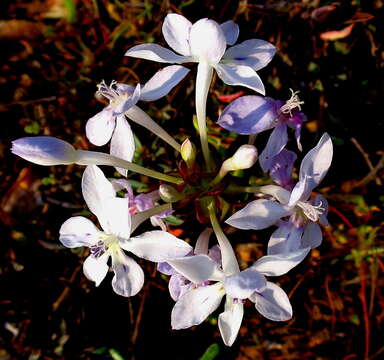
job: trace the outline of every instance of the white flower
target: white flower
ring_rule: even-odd
[[[138,293],[144,284],[144,273],[140,266],[130,257],[125,254],[123,249],[128,251],[141,258],[156,262],[166,261],[172,258],[186,255],[192,248],[185,242],[164,231],[148,231],[139,236],[131,237],[131,218],[129,213],[128,202],[127,198],[117,198],[114,188],[97,166],[93,165],[87,167],[82,177],[82,190],[84,198],[91,212],[96,215],[103,231],[99,230],[90,220],[80,216],[73,217],[64,222],[60,230],[60,240],[66,247],[73,248],[83,246],[89,247],[91,253],[85,261],[83,267],[84,275],[98,286],[105,277],[109,268],[107,264],[108,258],[112,258],[112,269],[115,275],[112,281],[113,288],[116,293],[123,296],[132,296]]]
[[[162,29],[163,35],[167,43],[176,53],[156,44],[144,44],[135,46],[127,51],[125,55],[164,63],[183,63],[192,62],[205,63],[216,70],[219,77],[228,85],[239,85],[247,87],[263,94],[265,93],[263,84],[256,72],[267,65],[275,54],[275,46],[265,41],[257,39],[250,39],[227,49],[227,45],[233,45],[237,40],[239,33],[238,25],[232,21],[228,21],[220,25],[211,19],[204,18],[193,24],[182,15],[174,14],[168,14],[164,21]]]

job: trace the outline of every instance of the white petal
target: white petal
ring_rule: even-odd
[[[172,65],[164,68],[160,70],[150,79],[148,81],[141,90],[141,95],[140,99],[144,101],[153,101],[159,99],[167,94],[187,75],[190,70],[185,67],[178,65]]]
[[[240,302],[233,302],[233,299],[227,296],[225,307],[225,311],[219,315],[218,320],[218,324],[219,328],[224,344],[228,346],[232,346],[237,336],[242,322],[244,311],[244,305]]]
[[[95,165],[91,165],[86,167],[82,177],[82,193],[85,201],[88,207],[92,213],[96,215],[101,225],[102,224],[105,213],[104,207],[105,199],[115,198],[116,193],[112,185],[106,178],[100,168]]]
[[[95,115],[87,121],[86,128],[86,135],[89,141],[93,144],[97,146],[102,146],[106,144],[110,139],[112,135],[113,131],[115,127],[115,117],[112,109],[108,107]]]
[[[206,228],[199,236],[197,240],[195,245],[194,252],[196,254],[208,254],[209,242],[210,237],[213,232],[214,231],[210,228]]]
[[[117,252],[112,254],[112,268],[115,274],[112,280],[112,286],[115,292],[119,295],[127,297],[136,295],[140,291],[143,286],[144,282],[144,275],[143,271],[139,265],[131,258],[125,255],[121,250]]]
[[[260,155],[259,161],[261,167],[264,172],[270,171],[274,164],[274,157],[278,155],[285,147],[287,143],[288,139],[287,128],[286,124],[278,124],[272,132],[269,138],[266,146]]]
[[[117,117],[116,122],[116,127],[111,140],[110,150],[110,154],[117,157],[121,158],[130,162],[132,161],[135,151],[135,146],[134,137],[130,126],[124,115]],[[117,168],[116,169],[122,176],[127,176],[127,169]]]
[[[263,199],[258,199],[260,200],[255,200],[246,205],[245,207],[234,214],[225,222],[234,227],[245,230],[250,229],[258,230],[263,229],[275,224],[281,218],[290,214],[291,210],[285,206],[278,203],[279,202]]]
[[[194,283],[200,283],[214,278],[219,281],[223,276],[222,272],[218,270],[218,266],[216,262],[206,255],[200,254],[199,255],[189,256],[181,258],[170,260],[168,262],[178,273],[182,275],[189,280]]]
[[[291,193],[287,190],[280,186],[274,185],[273,184],[269,185],[261,186],[259,191],[264,194],[270,195],[272,196],[281,203],[283,204],[287,204],[289,200]]]
[[[190,30],[193,24],[183,16],[178,14],[168,14],[165,19],[162,28],[163,35],[166,41],[170,47],[178,53],[186,56],[190,56],[189,38]]]
[[[302,246],[304,247],[315,248],[319,246],[321,244],[322,240],[322,232],[320,227],[317,223],[311,222],[309,222],[305,227],[302,239]]]
[[[331,137],[325,132],[316,146],[306,154],[301,164],[299,182],[296,186],[300,186],[299,184],[304,181],[306,181],[305,189],[301,195],[300,200],[304,200],[308,198],[314,187],[316,187],[322,180],[326,174],[331,164],[333,155],[333,147]]]
[[[104,213],[101,221],[99,220],[101,225],[106,233],[115,235],[121,238],[120,241],[124,241],[123,239],[129,239],[130,235],[131,227],[131,216],[129,212],[129,206],[127,198],[111,198],[109,199],[105,199],[103,206]]]
[[[121,247],[133,253],[137,256],[153,262],[163,262],[173,258],[185,256],[193,250],[189,244],[182,240],[181,240],[167,232],[158,230],[146,232],[138,236],[131,238],[129,242],[125,242]]]
[[[206,61],[212,65],[218,63],[224,54],[226,47],[226,40],[223,32],[219,25],[215,21],[205,18],[194,23],[190,31],[190,47],[192,56],[198,61]]]
[[[261,273],[266,276],[279,276],[285,274],[298,264],[303,260],[310,250],[309,248],[304,248],[294,252],[283,254],[267,255],[260,258],[252,267],[253,268]]]
[[[220,24],[220,26],[226,39],[226,41],[228,45],[232,45],[237,41],[239,34],[239,27],[236,23],[231,20],[230,20]]]
[[[131,94],[128,92],[120,97],[116,104],[110,105],[113,106],[114,115],[121,115],[125,112],[127,111],[133,106],[140,100],[141,92],[141,85],[139,84],[138,83]],[[120,86],[118,87],[123,87],[121,86],[125,84],[119,84]]]
[[[75,216],[77,217],[72,217],[65,221],[62,225],[59,232],[60,234],[60,240],[63,245],[69,248],[74,248],[84,246],[90,247],[98,242],[100,237],[103,233],[88,219],[81,216]]]
[[[257,71],[263,68],[270,62],[274,55],[276,51],[276,49],[273,45],[266,41],[258,39],[249,39],[239,44],[229,48],[225,53],[223,57],[223,63],[249,66],[250,67]]]
[[[268,255],[281,255],[291,253],[303,248],[301,244],[301,240],[303,232],[303,226],[295,226],[291,221],[285,222],[279,222],[279,228],[275,230],[270,239],[268,243]]]
[[[150,60],[163,63],[176,63],[180,64],[181,63],[189,62],[192,60],[187,57],[177,55],[174,52],[159,45],[155,44],[147,43],[149,44],[143,44],[135,46],[128,50],[124,55],[127,56],[144,59]]]
[[[235,85],[244,86],[262,94],[265,95],[265,89],[263,84],[258,74],[251,67],[242,65],[228,65],[219,63],[215,67],[218,75],[222,80],[222,81],[228,85]]]
[[[271,320],[276,321],[285,321],[291,319],[292,315],[292,308],[288,297],[284,291],[278,286],[270,282],[267,282],[267,288],[261,293],[254,293],[250,299],[250,300],[254,302],[257,310],[265,317]]]
[[[264,276],[253,267],[251,267],[239,273],[226,277],[224,283],[225,290],[227,295],[234,298],[241,299],[245,299],[249,297],[255,290],[261,291],[266,285],[266,280]]]
[[[94,281],[97,287],[105,277],[109,269],[107,263],[109,256],[106,252],[105,254],[97,258],[95,258],[91,255],[87,257],[83,264],[83,270],[84,274],[89,280]]]
[[[182,275],[178,274],[175,274],[170,277],[168,285],[169,290],[171,298],[175,301],[179,301],[177,300],[193,287],[193,284],[185,279]]]
[[[186,293],[178,300],[173,308],[171,316],[171,324],[173,329],[184,329],[202,323],[211,313],[217,309],[225,293],[224,289],[221,283],[215,283],[217,284],[200,287],[191,290]]]

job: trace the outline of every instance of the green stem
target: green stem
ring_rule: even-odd
[[[177,177],[171,176],[152,170],[146,168],[117,157],[104,153],[91,151],[77,150],[78,155],[79,157],[77,162],[76,160],[76,164],[83,165],[107,165],[126,169],[149,177],[179,185],[179,184],[184,183],[182,179]]]
[[[229,275],[240,272],[236,257],[233,249],[228,239],[225,235],[220,225],[216,215],[216,210],[213,201],[208,205],[208,209],[211,223],[219,244],[221,252],[222,258],[222,264],[223,270],[226,275]]]
[[[168,203],[140,212],[136,214],[132,217],[131,232],[132,234],[136,228],[146,220],[153,216],[165,211],[172,209],[172,204]]]
[[[141,109],[135,105],[125,112],[125,115],[131,120],[144,127],[159,137],[173,147],[176,151],[180,152],[181,147],[179,143],[175,141],[173,137],[170,135],[160,126],[149,116]]]
[[[198,124],[200,138],[202,149],[207,171],[211,172],[213,168],[212,161],[208,144],[207,132],[206,125],[206,105],[208,93],[213,74],[213,70],[212,66],[204,62],[200,62],[198,66],[196,82],[195,99],[196,112]]]
[[[260,192],[260,186],[239,186],[234,184],[230,184],[225,190],[225,193],[256,193]]]

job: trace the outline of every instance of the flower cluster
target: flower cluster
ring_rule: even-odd
[[[197,161],[200,154],[188,138],[181,144],[136,105],[140,100],[150,102],[165,96],[188,74],[189,69],[180,65],[170,65],[157,72],[144,84],[128,85],[112,81],[109,85],[103,80],[98,86],[98,94],[109,100],[109,105],[88,120],[85,135],[94,146],[102,146],[110,142],[110,153],[78,150],[65,141],[50,137],[27,137],[13,141],[12,151],[24,159],[42,165],[78,164],[86,166],[82,179],[82,191],[85,203],[98,220],[99,228],[83,216],[74,216],[65,221],[59,231],[59,241],[68,248],[86,246],[90,252],[83,265],[84,275],[98,286],[112,268],[113,274],[112,287],[117,294],[127,297],[136,295],[143,287],[144,273],[138,262],[126,253],[156,263],[159,271],[169,276],[169,292],[175,303],[171,316],[172,329],[184,329],[201,323],[224,302],[224,308],[218,317],[219,330],[225,344],[231,346],[237,337],[242,321],[245,301],[251,301],[260,314],[273,321],[284,321],[292,318],[292,308],[288,297],[283,289],[267,278],[284,275],[302,261],[312,249],[322,244],[321,225],[327,225],[327,201],[321,194],[312,195],[312,191],[323,179],[331,165],[333,150],[331,138],[325,133],[314,148],[307,152],[301,163],[297,183],[293,172],[297,154],[287,149],[289,128],[293,128],[298,150],[303,151],[300,140],[302,125],[306,120],[297,91],[286,102],[265,97],[265,88],[257,72],[271,61],[275,53],[275,46],[265,41],[252,38],[234,46],[239,34],[239,27],[232,20],[221,24],[205,18],[193,24],[179,14],[168,14],[162,28],[165,40],[175,52],[156,44],[143,44],[132,47],[124,55],[165,63],[181,64],[194,62],[198,63],[195,91],[196,112],[204,166]],[[220,156],[212,156],[208,143],[206,125],[206,107],[213,71],[227,84],[244,86],[263,95],[250,95],[237,98],[222,111],[217,123],[223,128],[241,135],[253,135],[272,129],[266,145],[259,155],[252,141],[239,147],[232,155],[219,163]],[[135,144],[130,122],[137,123],[157,135],[182,156],[171,175],[155,171],[133,163]],[[257,230],[275,226],[267,246],[266,254],[245,269],[240,269],[233,246],[219,223],[225,218],[226,225],[243,230]],[[194,215],[204,227],[194,246],[168,232],[167,216],[188,204],[194,204],[196,211]],[[262,185],[261,178],[258,186],[242,186],[226,175],[232,171],[251,169],[249,173],[255,174],[254,166],[257,162],[270,179]],[[149,193],[135,194],[127,178],[128,171],[145,175],[156,180]],[[148,220],[159,229],[132,236],[140,225]],[[121,178],[107,179],[99,165],[113,166]],[[239,202],[226,195],[235,194],[245,199],[244,193],[253,193],[254,197],[239,210]]]

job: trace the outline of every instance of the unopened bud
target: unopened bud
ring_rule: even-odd
[[[223,163],[222,168],[225,172],[231,171],[247,169],[253,166],[257,160],[258,154],[256,147],[252,145],[243,145],[239,147],[239,148],[232,157],[228,159]]]
[[[181,155],[183,159],[186,163],[188,168],[190,168],[194,166],[196,155],[196,149],[194,144],[187,138],[182,144],[181,147]]]
[[[163,184],[162,183],[159,187],[159,194],[161,199],[165,202],[172,203],[170,202],[175,202],[183,198],[183,195],[179,192],[173,187],[169,185]]]
[[[12,142],[12,146],[11,151],[24,159],[37,164],[49,166],[54,165],[66,165],[74,163],[78,160],[78,153],[72,145],[63,140],[48,136],[38,136],[36,137],[26,137],[18,139]]]

